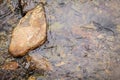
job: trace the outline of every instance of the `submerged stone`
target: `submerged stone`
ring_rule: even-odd
[[[17,62],[13,61],[11,62],[9,62],[3,65],[2,68],[2,69],[7,70],[16,70],[18,68],[19,64]]]
[[[46,21],[44,9],[42,5],[41,4],[39,5],[35,8],[27,13],[20,21],[17,26],[13,31],[12,33],[12,37],[11,42],[9,48],[9,52],[15,57],[22,56],[24,55],[31,50],[32,50],[41,45],[45,42],[46,38]]]
[[[35,53],[36,54],[30,54],[31,60],[31,61],[36,69],[41,70],[47,71],[51,71],[52,69],[52,64],[48,61],[49,60],[40,55]]]

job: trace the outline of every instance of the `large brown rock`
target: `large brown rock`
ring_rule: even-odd
[[[39,5],[35,8],[27,13],[20,21],[15,29],[13,30],[11,42],[9,48],[9,52],[15,57],[22,56],[24,55],[31,50],[36,48],[37,47],[41,45],[45,42],[46,38],[46,21],[44,9],[41,4]]]

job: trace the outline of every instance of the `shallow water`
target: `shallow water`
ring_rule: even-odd
[[[118,0],[79,0],[64,0],[66,1],[60,0],[47,0],[47,4],[45,5],[45,9],[48,26],[47,35],[47,40],[45,44],[30,52],[29,51],[29,55],[41,55],[46,58],[50,61],[53,67],[52,71],[46,73],[46,76],[42,79],[45,80],[119,80],[120,78],[120,51],[119,53],[120,47],[120,7],[120,1]],[[0,27],[1,31],[1,32],[5,32],[5,36],[6,36],[8,40],[2,42],[7,42],[9,43],[10,36],[8,36],[15,25],[21,16],[17,14],[13,14],[13,16],[16,22],[14,22],[10,23],[10,19],[8,19],[8,23],[10,24],[7,29],[6,30],[7,25],[2,26]],[[2,52],[6,51],[6,53],[6,55],[10,53],[7,52],[7,46],[10,44],[6,44],[5,43],[6,47],[0,45],[1,49],[6,49],[0,51]],[[7,18],[1,18],[0,20],[2,24],[5,20],[7,23]],[[15,59],[11,57],[6,58],[9,59],[7,60],[11,59]],[[0,41],[2,41],[2,37],[0,37]],[[6,13],[8,12],[4,11],[2,11]],[[3,57],[3,61],[4,59],[6,57]],[[7,16],[8,17],[11,15]]]

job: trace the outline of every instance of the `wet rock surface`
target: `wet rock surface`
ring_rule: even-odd
[[[45,42],[46,38],[46,22],[44,10],[42,5],[40,3],[37,7],[30,11],[23,17],[15,28],[12,33],[12,37],[10,45],[9,50],[12,55],[16,57],[22,56],[24,55],[31,50],[41,45]]]
[[[119,6],[120,2],[119,0],[98,0],[100,1],[92,0],[57,0],[59,1],[51,0],[46,0],[47,4],[43,6],[45,6],[46,17],[49,27],[47,31],[47,35],[48,37],[46,43],[42,46],[30,52],[25,56],[21,58],[13,58],[8,52],[8,44],[10,39],[11,29],[16,26],[21,17],[21,12],[20,14],[19,9],[14,9],[16,10],[12,13],[10,8],[6,6],[1,8],[2,7],[0,7],[1,11],[0,23],[2,23],[0,26],[1,33],[0,38],[0,66],[1,66],[6,63],[14,60],[21,65],[14,71],[4,70],[0,69],[0,79],[7,80],[5,79],[13,80],[11,79],[22,80],[34,79],[41,80],[59,80],[57,79],[64,80],[119,80],[120,78],[120,53],[119,55],[120,49],[120,16],[119,18],[120,12],[119,13],[120,9],[119,10],[120,4]],[[48,71],[46,72],[39,70],[34,67],[36,65],[32,65],[29,58],[27,58],[28,55],[32,56],[38,60],[42,58],[41,57],[43,57],[52,64],[52,71]],[[4,1],[0,6],[2,6],[3,6]],[[37,58],[39,55],[40,55],[40,58]],[[5,14],[6,12],[6,15],[2,15]]]

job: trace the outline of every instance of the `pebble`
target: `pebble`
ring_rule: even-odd
[[[31,58],[31,62],[35,65],[35,68],[39,70],[50,71],[52,70],[52,65],[51,64],[47,59],[40,55],[36,54],[30,54]]]
[[[3,65],[2,68],[4,70],[16,70],[18,68],[19,64],[17,62],[13,61],[11,62],[9,62]]]
[[[36,80],[36,77],[32,76],[31,76],[27,79],[30,80]]]

